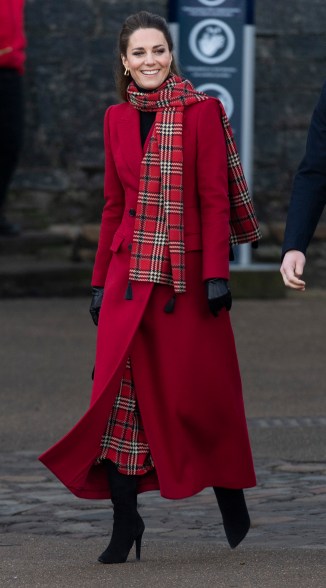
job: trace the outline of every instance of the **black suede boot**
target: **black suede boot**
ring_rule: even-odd
[[[249,531],[250,525],[250,519],[247,508],[243,491],[242,489],[231,489],[219,487],[213,487],[222,516],[225,533],[230,546],[233,550],[242,541]]]
[[[145,527],[144,523],[137,511],[137,476],[121,474],[114,463],[107,459],[106,463],[111,491],[111,498],[114,509],[114,521],[112,534],[110,542],[106,550],[99,556],[98,561],[106,564],[123,563],[125,562],[135,541],[136,544],[136,559],[140,561],[141,543],[142,537]]]

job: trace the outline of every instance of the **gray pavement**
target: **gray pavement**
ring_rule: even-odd
[[[76,499],[36,460],[37,455],[64,434],[86,409],[89,398],[96,332],[88,316],[89,301],[85,299],[0,300],[1,345],[0,485],[1,535],[0,586],[80,587],[97,586],[167,586],[274,587],[283,586],[326,587],[326,478],[325,311],[326,295],[310,291],[277,301],[235,300],[232,315],[243,379],[245,400],[259,486],[246,492],[253,528],[237,550],[231,551],[227,546],[213,492],[208,489],[196,496],[182,501],[166,501],[156,493],[143,493],[139,501],[146,528],[141,564],[135,564],[133,552],[125,566],[104,566],[96,562],[97,556],[106,545],[112,521],[112,511],[107,501],[89,501]]]

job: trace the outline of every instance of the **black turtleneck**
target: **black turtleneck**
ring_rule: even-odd
[[[142,147],[144,146],[146,139],[155,120],[156,112],[146,111],[140,111],[140,127],[141,141]],[[144,89],[135,84],[138,90],[143,93],[149,93],[153,91],[153,90]]]
[[[146,139],[153,124],[155,120],[156,114],[156,112],[146,111],[140,111],[140,127],[141,141],[142,147],[144,146]]]

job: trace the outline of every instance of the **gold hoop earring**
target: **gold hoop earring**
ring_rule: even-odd
[[[131,75],[130,74],[130,72],[129,68],[125,67],[124,75],[127,76]]]

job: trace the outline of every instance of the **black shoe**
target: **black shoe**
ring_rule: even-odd
[[[127,559],[134,542],[136,546],[136,559],[140,561],[142,536],[145,529],[144,523],[138,512],[133,522],[130,517],[124,518],[122,515],[118,516],[114,512],[114,523],[113,530],[110,542],[106,550],[99,556],[98,561],[107,564],[124,563]]]
[[[219,487],[213,487],[222,516],[223,524],[226,536],[230,546],[233,550],[242,541],[247,534],[250,528],[250,519],[247,508],[243,491],[242,489],[231,489]]]
[[[20,234],[21,232],[21,228],[19,224],[13,223],[10,222],[3,217],[1,217],[0,220],[0,236],[16,236]]]
[[[98,561],[105,564],[124,563],[127,559],[130,551],[134,543],[136,544],[136,559],[140,561],[141,543],[145,527],[144,523],[137,510],[137,477],[132,475],[125,475],[120,473],[113,462],[106,460],[106,464],[111,492],[111,498],[114,510],[114,522],[112,534],[110,542],[106,550],[99,556]]]

